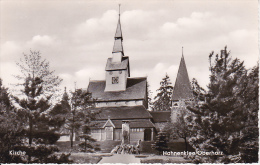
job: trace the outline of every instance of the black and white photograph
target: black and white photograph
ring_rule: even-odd
[[[259,163],[259,129],[258,125],[259,91],[259,0],[100,0],[0,0],[0,163],[9,164],[119,164],[185,164],[212,163],[216,164]]]

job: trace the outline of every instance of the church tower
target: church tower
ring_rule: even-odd
[[[173,107],[175,107],[179,106],[179,102],[184,100],[187,101],[192,99],[193,97],[193,96],[191,88],[188,74],[184,58],[183,51],[183,47],[182,50],[182,55],[179,67],[177,76],[173,90],[172,97],[172,103]]]
[[[119,17],[115,35],[114,40],[114,44],[112,54],[112,58],[108,58],[106,66],[106,81],[105,92],[120,91],[124,91],[126,90],[127,82],[127,78],[130,77],[129,61],[129,57],[125,56],[124,57],[123,43],[123,39],[121,27],[120,16],[120,5],[119,7]]]

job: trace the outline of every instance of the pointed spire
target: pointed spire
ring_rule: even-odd
[[[114,45],[112,53],[114,53],[121,52],[123,56],[124,54],[123,49],[123,45],[122,43],[123,39],[121,27],[120,18],[120,3],[119,6],[119,17],[117,26],[116,30],[115,37],[114,36],[115,40]]]
[[[172,96],[172,100],[185,100],[192,99],[192,92],[189,79],[187,70],[184,58],[183,51],[183,46],[182,49],[182,55],[181,59],[177,76],[174,87]]]
[[[64,89],[63,97],[62,95],[62,101],[68,101],[69,99],[69,97],[66,90],[66,86]]]

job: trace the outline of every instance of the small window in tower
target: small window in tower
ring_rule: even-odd
[[[112,84],[118,84],[119,82],[119,77],[112,77]]]

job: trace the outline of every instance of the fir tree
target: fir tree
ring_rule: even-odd
[[[171,99],[173,88],[171,85],[172,84],[169,77],[166,72],[166,75],[162,80],[160,83],[160,87],[157,91],[157,94],[154,99],[155,100],[153,104],[153,111],[170,111],[171,109]]]
[[[64,130],[64,123],[65,125],[67,115],[71,112],[70,102],[68,94],[65,86],[64,94],[63,92],[62,100],[53,107],[49,113],[50,117],[50,125],[56,128],[57,131],[58,129],[60,133],[61,130]]]
[[[93,108],[95,105],[94,99],[92,97],[91,93],[86,92],[81,89],[76,89],[75,91],[71,93],[70,104],[69,112],[66,114],[65,125],[64,124],[65,129],[69,130],[70,133],[71,149],[73,149],[73,144],[74,140],[73,138],[77,135],[82,137],[87,144],[87,141],[89,145],[86,144],[87,148],[91,149],[92,147],[95,148],[94,145],[91,147],[90,143],[95,142],[95,140],[91,138],[90,133],[90,131],[91,127],[95,125],[95,117],[98,112],[94,111]]]
[[[9,95],[8,90],[7,88],[3,87],[2,83],[2,79],[0,77],[0,102],[2,109],[1,107],[0,112],[3,112],[3,110],[8,111],[10,109],[12,109],[12,107]],[[3,108],[4,107],[6,108]]]
[[[146,92],[147,90],[146,96],[147,94],[147,99],[148,109],[151,109],[153,105],[152,98],[152,91],[150,90],[150,86],[148,82],[147,83],[147,88]]]
[[[245,154],[243,149],[240,147],[245,146],[245,142],[241,141],[246,137],[249,138],[248,141],[255,142],[250,144],[255,144],[257,143],[254,138],[248,136],[247,129],[250,122],[248,121],[250,114],[253,114],[259,110],[255,107],[253,111],[250,106],[250,102],[244,99],[249,96],[244,95],[252,89],[252,87],[247,88],[248,78],[247,71],[242,62],[238,59],[232,59],[230,56],[230,52],[225,48],[220,55],[215,55],[214,64],[211,63],[211,58],[214,57],[214,51],[210,55],[210,72],[211,70],[209,89],[206,95],[205,103],[201,105],[196,103],[192,106],[187,108],[192,112],[193,119],[191,123],[192,127],[191,132],[193,135],[188,142],[198,151],[218,152],[217,151],[223,152],[223,155],[218,155],[196,156],[195,160],[199,162],[213,162],[211,163],[222,162],[226,163],[235,162],[247,162],[241,155]],[[251,100],[255,105],[259,105],[256,101],[256,96]],[[254,89],[259,88],[255,80],[253,87]],[[256,73],[253,77],[256,79]],[[254,95],[254,96],[258,95],[258,93]],[[246,109],[245,106],[249,106]]]
[[[157,136],[156,135],[156,139],[155,141],[152,145],[152,148],[158,151],[159,155],[162,155],[163,153],[163,151],[167,151],[169,150],[168,145],[168,139],[165,132],[159,132]]]
[[[50,155],[54,152],[59,150],[56,149],[58,148],[48,144],[53,144],[58,138],[55,133],[53,129],[49,125],[48,114],[47,110],[49,110],[51,106],[50,100],[57,90],[57,86],[58,87],[62,80],[58,77],[54,75],[54,71],[50,70],[49,62],[41,58],[40,52],[30,51],[30,54],[24,54],[24,57],[16,64],[20,68],[21,74],[15,77],[21,82],[16,85],[22,87],[19,97],[13,96],[14,100],[19,106],[19,113],[22,113],[26,123],[29,128],[25,127],[26,135],[29,141],[29,145],[24,145],[24,149],[28,156],[28,162],[40,163],[47,162]],[[52,140],[48,137],[55,137],[56,140]],[[38,154],[38,149],[41,149],[41,154]]]
[[[191,86],[193,93],[194,99],[196,100],[193,100],[198,102],[201,101],[205,101],[205,98],[206,90],[201,87],[198,82],[194,77],[191,82]]]
[[[242,83],[240,88],[245,88],[243,93],[237,93],[237,97],[242,95],[244,97],[238,97],[240,98],[239,102],[243,105],[239,104],[245,109],[247,114],[245,120],[241,122],[244,122],[244,126],[242,130],[240,131],[242,136],[241,136],[240,140],[241,146],[239,147],[241,152],[241,157],[243,162],[251,163],[252,162],[258,162],[259,142],[259,131],[258,124],[259,118],[258,120],[259,100],[259,65],[257,64],[249,73],[246,80]]]
[[[191,120],[191,118],[189,114],[188,114],[189,112],[186,107],[186,104],[184,100],[180,100],[179,102],[179,106],[177,107],[173,107],[172,114],[172,121],[171,132],[173,137],[181,138],[184,139],[185,145],[185,149],[187,152],[188,148],[188,143],[187,138],[191,136],[191,133],[189,129],[190,124]]]
[[[27,161],[23,159],[24,158],[11,156],[8,151],[14,150],[14,149],[19,147],[23,142],[24,138],[23,133],[24,135],[23,128],[23,123],[20,117],[16,113],[16,111],[14,107],[11,102],[7,88],[3,87],[2,83],[2,79],[0,77],[0,163],[24,163]]]

